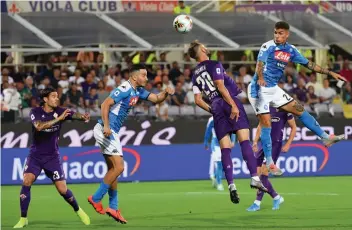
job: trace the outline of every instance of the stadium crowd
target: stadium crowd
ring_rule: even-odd
[[[149,115],[151,105],[155,116],[162,121],[171,119],[168,115],[169,107],[182,107],[195,105],[192,90],[191,69],[195,64],[186,53],[183,60],[187,63],[181,67],[176,61],[169,63],[165,60],[167,53],[161,53],[158,57],[154,54],[150,60],[146,53],[138,53],[138,59],[127,56],[122,57],[121,53],[112,53],[111,60],[120,64],[109,66],[103,63],[103,53],[95,54],[91,52],[79,52],[77,56],[51,56],[48,62],[34,71],[33,67],[24,67],[20,65],[16,67],[3,67],[1,71],[1,105],[4,122],[14,122],[18,113],[23,117],[29,114],[30,108],[39,106],[40,102],[38,96],[41,89],[51,86],[57,89],[60,100],[60,105],[82,112],[89,112],[94,116],[99,116],[100,112],[99,106],[109,94],[112,89],[118,86],[129,78],[128,68],[134,63],[146,63],[149,81],[145,89],[156,94],[168,86],[175,89],[175,94],[167,99],[165,103],[154,107],[150,102],[142,101],[134,108],[133,114]],[[280,86],[293,96],[297,100],[309,107],[319,115],[319,111],[313,105],[318,104],[325,104],[329,107],[333,101],[335,97],[340,97],[344,103],[352,104],[352,69],[349,60],[338,55],[334,63],[330,57],[327,64],[331,70],[338,72],[349,81],[342,89],[338,88],[333,79],[327,78],[321,83],[317,81],[317,76],[303,68],[289,64],[285,71],[285,75],[280,82]],[[231,66],[224,64],[228,74],[234,79],[243,92],[238,96],[243,103],[248,104],[247,87],[251,80],[255,70],[255,65],[241,65]],[[224,52],[216,52],[211,58],[226,63]],[[240,60],[248,60],[245,53]],[[329,113],[333,116],[334,112],[329,108]],[[13,61],[6,59],[5,64]],[[56,63],[68,63],[60,65]]]

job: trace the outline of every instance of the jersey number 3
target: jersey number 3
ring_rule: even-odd
[[[196,78],[196,81],[197,83],[202,85],[202,88],[206,95],[208,95],[212,92],[216,90],[216,89],[212,80],[211,77],[208,72],[203,72],[201,75]],[[205,90],[205,86],[206,84],[209,90]]]

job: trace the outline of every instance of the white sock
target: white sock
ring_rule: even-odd
[[[276,196],[272,199],[277,200],[278,200],[282,197],[279,195]]]
[[[261,181],[260,180],[259,176],[254,176],[251,178],[257,181]]]
[[[236,186],[233,182],[233,184],[231,184],[227,187],[231,190],[237,190]]]
[[[259,206],[261,205],[261,201],[257,200],[255,200],[254,203],[255,204]]]

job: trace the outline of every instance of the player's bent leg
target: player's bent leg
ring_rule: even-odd
[[[64,180],[58,180],[54,182],[57,190],[60,194],[65,200],[73,209],[76,213],[82,222],[86,225],[90,225],[90,220],[89,216],[85,213],[83,209],[79,207],[79,206],[74,195],[73,195],[72,191],[67,188],[66,181]]]
[[[281,109],[282,109],[295,115],[298,116],[299,120],[309,129],[322,139],[323,142],[326,147],[329,147],[334,144],[340,141],[345,139],[344,134],[340,135],[331,135],[329,136],[321,127],[314,117],[310,115],[306,110],[305,112],[303,105],[296,101],[293,101],[288,104],[281,107]]]

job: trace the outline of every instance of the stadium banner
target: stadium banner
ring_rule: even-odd
[[[310,13],[318,13],[319,11],[319,6],[315,4],[311,4],[307,5],[303,4],[249,4],[247,5],[235,5],[234,7],[234,11],[240,13],[240,12],[257,13],[264,13],[262,14],[275,13],[285,11],[291,12],[296,11]]]
[[[123,146],[128,145],[132,145],[136,146],[143,145],[162,145],[179,144],[202,143],[207,122],[207,120],[192,119],[176,120],[172,122],[158,122],[145,120],[141,121],[130,119],[125,122],[119,133],[120,139]],[[88,123],[84,123],[75,121],[77,122],[65,122],[62,127],[59,145],[63,147],[95,146],[95,140],[93,136],[93,128],[97,121],[92,121]],[[30,147],[32,127],[30,122],[14,124],[2,124],[1,137],[1,148],[25,148]],[[352,140],[352,119],[334,119],[332,123],[331,118],[320,118],[319,122],[324,130],[329,134],[345,134],[346,139]],[[297,120],[298,129],[294,141],[315,141],[319,138],[304,126]],[[255,136],[258,120],[254,117],[250,117],[250,124],[252,125],[251,136],[252,141]],[[284,129],[284,140],[288,139],[291,131],[289,127]]]
[[[352,12],[352,1],[330,1],[329,3],[335,6],[336,8],[335,12]]]
[[[204,149],[203,144],[184,144],[182,145],[158,146],[128,146],[123,148],[124,153],[125,169],[119,180],[132,182],[145,181],[201,180],[209,178],[209,168],[210,152]],[[347,175],[352,175],[350,164],[352,160],[352,154],[345,150],[352,148],[352,141],[346,141],[335,145],[328,149],[316,142],[302,142],[294,143],[288,153],[282,154],[278,160],[277,164],[284,172],[284,177],[324,176]],[[96,183],[101,181],[107,171],[107,167],[98,147],[73,147],[71,148],[61,148],[60,151],[62,158],[63,169],[68,183]],[[26,158],[28,154],[28,149],[3,149],[1,163],[1,178],[2,184],[21,184]],[[249,178],[249,173],[248,169],[242,157],[238,144],[232,151],[232,158],[234,166],[233,173],[235,178]],[[36,183],[41,184],[52,183],[43,172],[38,178]]]
[[[124,0],[122,1],[123,7],[125,12],[173,12],[174,7],[176,7],[178,3],[178,1],[156,1],[158,0],[152,1],[128,1]]]

